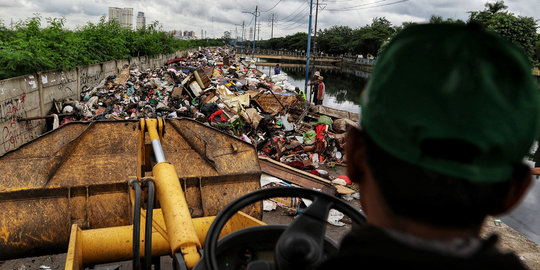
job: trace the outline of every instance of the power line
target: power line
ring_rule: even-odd
[[[292,18],[288,20],[283,19],[282,22],[285,23],[293,22],[298,21],[298,18],[303,18],[305,16],[305,12],[309,9],[309,5],[305,7],[303,7],[305,8],[296,13],[296,15]]]
[[[265,11],[260,11],[262,12],[265,13],[263,12],[268,12],[274,9],[282,0],[279,0],[273,7]]]
[[[305,23],[303,21],[307,18],[304,16],[302,16],[300,17],[294,21],[289,22],[281,24],[281,28],[287,28],[285,29],[292,28],[290,27],[297,25]]]
[[[358,8],[353,7],[349,7],[338,9],[326,9],[329,11],[347,11],[360,10],[364,9],[375,8],[379,7],[388,6],[405,2],[410,1],[408,0],[399,0],[401,1],[397,1],[389,3],[372,6],[363,7],[370,4],[365,4],[361,6],[355,6]],[[382,2],[387,0],[381,0],[377,2]],[[375,3],[370,3],[372,4],[376,3],[374,2]]]
[[[252,14],[254,18],[255,23],[254,24],[253,42],[252,57],[254,60],[255,49],[256,35],[255,37],[256,32],[257,22],[257,17],[260,16],[260,11],[258,11],[258,6],[257,4],[254,12],[242,12],[245,13]]]
[[[293,22],[291,22],[285,25],[282,25],[283,30],[289,30],[296,26],[305,24],[306,22],[302,21],[307,19],[310,17],[305,17],[303,16]]]
[[[247,27],[251,26],[251,24],[253,21],[254,17],[252,17],[250,21],[246,26]]]
[[[300,4],[295,11],[294,11],[290,14],[281,20],[285,20],[291,17],[292,17],[293,14],[297,14],[297,11],[301,9],[299,8],[302,8],[305,3],[306,5],[307,1],[304,1],[306,2]],[[307,6],[309,7],[309,3]]]
[[[336,3],[351,2],[357,2],[357,0],[336,0],[334,1],[325,1],[328,3]]]
[[[371,5],[387,1],[388,0],[380,0],[372,2],[368,3],[365,3],[357,5],[351,6],[345,8],[341,7],[335,8],[336,10],[339,9],[346,9],[362,7]],[[330,11],[334,11],[334,9],[329,9]]]

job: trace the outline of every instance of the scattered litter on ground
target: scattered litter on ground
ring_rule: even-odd
[[[360,199],[360,194],[358,193],[355,193],[351,194],[347,194],[342,196],[342,198],[346,201],[350,201],[354,199]]]
[[[335,226],[345,226],[345,223],[344,223],[339,220],[343,219],[344,215],[344,214],[334,209],[331,209],[328,216],[327,221],[329,223]]]
[[[263,200],[263,211],[267,211],[267,212],[275,210],[277,207],[277,203],[274,202],[270,200]]]
[[[357,126],[357,120],[345,117],[348,113],[321,106],[313,106],[290,84],[286,73],[270,76],[256,69],[255,64],[238,57],[227,47],[198,50],[185,57],[172,59],[160,68],[141,70],[138,66],[125,65],[118,75],[110,75],[94,87],[82,92],[79,100],[68,99],[55,101],[51,113],[55,116],[47,118],[50,123],[50,129],[60,127],[72,121],[94,121],[135,120],[143,118],[190,118],[235,136],[257,148],[260,157],[294,168],[293,176],[300,176],[297,181],[291,177],[276,175],[284,181],[271,181],[273,185],[293,185],[311,188],[317,188],[329,193],[355,193],[339,185],[351,185],[345,179],[333,180],[326,168],[332,168],[338,165],[344,165],[346,158],[343,153],[345,147],[344,134],[348,126]],[[297,202],[277,200],[277,204],[295,208]],[[264,187],[270,183],[260,183]],[[337,182],[335,188],[333,182]]]

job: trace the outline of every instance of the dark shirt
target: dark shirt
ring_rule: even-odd
[[[382,230],[372,226],[364,225],[360,227],[352,230],[342,241],[338,256],[329,259],[322,264],[318,269],[526,269],[515,255],[511,253],[503,253],[497,250],[495,246],[497,239],[496,234],[485,240],[480,240],[480,246],[468,256],[462,257],[443,254],[430,250],[415,248],[397,240]]]
[[[280,74],[281,68],[282,67],[275,67],[274,70],[274,74],[276,75]]]

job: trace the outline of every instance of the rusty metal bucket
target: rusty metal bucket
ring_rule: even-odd
[[[106,121],[102,122],[73,122],[51,132],[47,133],[0,158],[0,209],[0,260],[66,251],[72,224],[78,224],[83,230],[127,225],[131,224],[131,204],[127,179],[131,176],[151,175],[151,158],[149,147],[140,144],[139,121]],[[165,155],[174,166],[180,179],[192,217],[216,215],[222,208],[237,197],[260,188],[259,180],[261,172],[255,148],[239,139],[189,119],[166,120],[166,131],[162,141]],[[244,210],[249,214],[258,218],[262,217],[261,203]]]

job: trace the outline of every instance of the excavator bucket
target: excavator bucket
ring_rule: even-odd
[[[0,210],[0,260],[10,259],[66,251],[73,223],[83,230],[131,225],[132,205],[128,178],[150,176],[154,161],[150,139],[145,137],[139,121],[105,121],[100,122],[73,122],[47,133],[0,158]],[[192,217],[215,216],[225,205],[240,196],[260,188],[259,180],[261,172],[257,157],[256,149],[252,145],[220,131],[189,119],[166,120],[162,138],[163,152],[176,171]],[[248,214],[259,219],[263,216],[260,203],[243,210]]]

